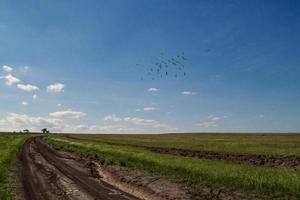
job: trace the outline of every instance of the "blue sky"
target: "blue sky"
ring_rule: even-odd
[[[299,1],[278,0],[272,1],[247,0],[243,1],[232,0],[222,1],[143,0],[77,1],[56,0],[50,1],[19,1],[3,0],[0,4],[0,131],[25,129],[36,130],[46,127],[55,132],[128,133],[142,133],[208,131],[300,131],[300,65],[300,5]],[[152,80],[146,79],[140,80],[148,70],[149,62],[158,58],[162,52],[167,56],[172,57],[184,52],[187,58],[186,65],[186,76],[170,77]]]

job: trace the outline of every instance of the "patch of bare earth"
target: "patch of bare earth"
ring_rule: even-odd
[[[167,154],[186,157],[193,157],[203,159],[221,160],[230,161],[235,163],[251,165],[258,166],[270,167],[281,168],[300,169],[300,158],[293,156],[283,157],[277,156],[257,155],[237,154],[222,152],[203,151],[187,150],[171,148],[162,148],[148,147],[144,147],[153,152],[158,153]]]
[[[96,162],[91,162],[91,166],[101,178],[104,181],[115,186],[120,189],[127,192],[146,200],[187,200],[191,199],[191,195],[187,193],[187,188],[182,184],[173,183],[164,177],[154,176],[147,176],[143,173],[139,171],[117,166],[103,166]]]
[[[44,143],[39,139],[32,140],[28,140],[24,145],[20,156],[21,168],[21,175],[20,179],[22,184],[22,194],[19,198],[22,197],[27,200],[66,200],[70,199],[79,200],[90,200],[94,199],[105,200],[137,200],[138,198],[132,195],[117,189],[113,186],[104,182],[99,179],[92,176],[91,171],[85,160],[77,159],[77,157],[67,156],[64,153],[60,154],[54,149]]]
[[[205,184],[192,185],[188,185],[184,183],[176,183],[173,181],[171,181],[165,177],[155,176],[145,176],[145,173],[136,170],[132,170],[124,167],[116,166],[103,166],[96,162],[92,162],[91,165],[97,173],[101,178],[103,180],[117,187],[122,190],[140,197],[141,199],[150,200],[242,200],[254,200],[258,198],[251,194],[246,194],[235,191],[230,191],[226,189],[220,189],[205,185]]]

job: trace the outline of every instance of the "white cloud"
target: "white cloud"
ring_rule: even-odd
[[[158,109],[154,107],[145,107],[141,109],[140,110],[139,108],[134,110],[137,112],[143,111],[142,110],[147,112],[148,111],[153,111]]]
[[[28,102],[24,101],[23,101],[20,103],[24,106],[27,106],[28,104]]]
[[[7,113],[7,114],[6,118],[2,119],[0,124],[1,128],[5,128],[4,132],[5,131],[15,131],[22,130],[26,128],[33,131],[40,131],[41,128],[55,128],[62,127],[64,124],[62,120],[58,119],[48,118],[38,117],[34,117],[22,114],[12,113]]]
[[[157,109],[153,107],[152,107],[144,107],[143,110],[146,111],[153,111]]]
[[[221,119],[222,118],[217,116],[211,115],[208,117],[208,120],[197,124],[198,126],[206,128],[213,127],[217,127],[219,122]]]
[[[86,133],[146,133],[150,131],[140,127],[133,127],[130,125],[95,125],[79,124],[67,123],[62,119],[54,117],[49,116],[45,117],[36,117],[23,114],[11,113],[7,113],[6,117],[0,120],[0,131],[15,131],[22,130],[27,128],[31,131],[39,131],[43,128],[48,128],[52,132],[63,132]],[[159,131],[174,131],[179,130],[168,125],[160,123],[159,121],[139,118],[132,117],[128,117],[122,118],[120,117],[123,121],[134,125],[147,126],[151,126],[155,128]],[[149,132],[153,134],[153,131]]]
[[[38,96],[35,94],[32,96],[33,100],[37,100]]]
[[[108,133],[112,134],[117,133],[139,133],[143,131],[142,129],[118,125],[102,125],[104,126],[98,125],[87,125],[81,124],[79,125],[69,125],[66,127],[64,128],[68,128],[68,132],[75,132],[80,133],[84,132],[95,133]]]
[[[64,92],[64,86],[65,88],[64,84],[59,83],[56,83],[52,84],[47,87],[47,91],[50,92]]]
[[[162,123],[156,120],[151,119],[147,119],[135,117],[120,117],[113,114],[114,115],[108,115],[103,118],[103,120],[108,121],[120,122],[121,121],[129,123],[134,125],[143,126],[149,126],[162,131],[177,131],[178,129],[167,124]]]
[[[110,115],[108,115],[103,117],[103,120],[106,121],[114,121],[115,122],[122,121],[122,118],[118,117],[114,114]]]
[[[61,107],[63,105],[61,104],[57,104],[57,107]]]
[[[0,79],[3,79],[5,81],[6,85],[10,86],[16,83],[20,82],[20,80],[19,79],[15,77],[10,74],[8,74],[5,76],[0,77]]]
[[[164,124],[156,120],[151,119],[147,119],[134,117],[125,117],[122,119],[126,122],[128,122],[136,125],[147,126],[152,126],[154,128],[159,129],[163,131],[177,131],[178,129],[167,124]]]
[[[191,96],[192,95],[196,95],[197,93],[196,92],[188,91],[184,91],[180,93],[183,95],[187,95]]]
[[[3,65],[2,67],[3,71],[8,73],[13,71],[13,68],[7,65]]]
[[[60,111],[54,112],[49,114],[49,116],[57,118],[77,118],[75,119],[80,118],[86,116],[86,114],[82,112],[69,110],[64,110],[66,111]]]
[[[124,117],[124,121],[132,123],[136,125],[154,125],[159,124],[159,122],[155,120],[147,119],[140,118],[134,117]]]
[[[36,86],[28,84],[17,84],[17,88],[24,91],[29,92],[36,91],[40,89]]]
[[[148,92],[156,92],[160,90],[157,88],[150,88],[149,87]]]
[[[70,133],[68,132],[81,133],[85,132],[88,133],[140,133],[144,131],[143,129],[139,128],[125,126],[119,125],[93,125],[77,124],[67,123],[61,119],[49,117],[36,117],[23,114],[11,113],[7,113],[6,117],[0,120],[0,131],[17,131],[27,129],[31,131],[36,131],[40,132],[41,128],[48,128],[52,132],[63,132]]]

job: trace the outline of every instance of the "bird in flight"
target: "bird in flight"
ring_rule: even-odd
[[[135,65],[144,68],[146,71],[145,75],[151,79],[149,80],[156,80],[156,77],[160,78],[167,77],[172,78],[172,77],[176,78],[185,77],[187,76],[186,70],[185,68],[188,60],[184,51],[180,52],[182,53],[175,54],[174,56],[168,56],[166,53],[162,52],[158,55],[160,56],[153,59],[151,59],[150,63],[149,61],[144,63],[138,63]],[[146,79],[142,75],[141,80],[142,80]],[[152,72],[156,71],[156,75]],[[185,69],[184,71],[182,70]]]

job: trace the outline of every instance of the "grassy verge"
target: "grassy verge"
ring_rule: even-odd
[[[9,135],[1,134],[0,137],[0,199],[2,200],[6,200],[15,199],[16,193],[16,172],[15,174],[16,167],[15,169],[16,156],[20,148],[20,147],[26,139],[31,136],[17,135]]]
[[[70,137],[81,140],[88,140],[92,142],[112,143],[130,145],[138,145],[154,147],[162,147],[197,150],[224,152],[236,153],[251,154],[277,155],[284,156],[300,156],[300,134],[176,134],[156,135],[152,135],[147,135],[66,135],[66,137]]]
[[[184,158],[175,156],[158,154],[147,151],[141,148],[136,148],[130,147],[91,143],[87,141],[76,141],[56,136],[51,136],[46,139],[51,143],[65,150],[78,153],[85,157],[91,157],[100,160],[102,163],[110,165],[119,165],[147,171],[159,175],[165,175],[178,180],[182,180],[190,184],[207,184],[215,187],[257,194],[268,198],[289,199],[300,199],[300,172],[298,171],[273,169],[269,168],[254,167],[245,165],[231,164],[220,161],[195,159],[191,158]]]

